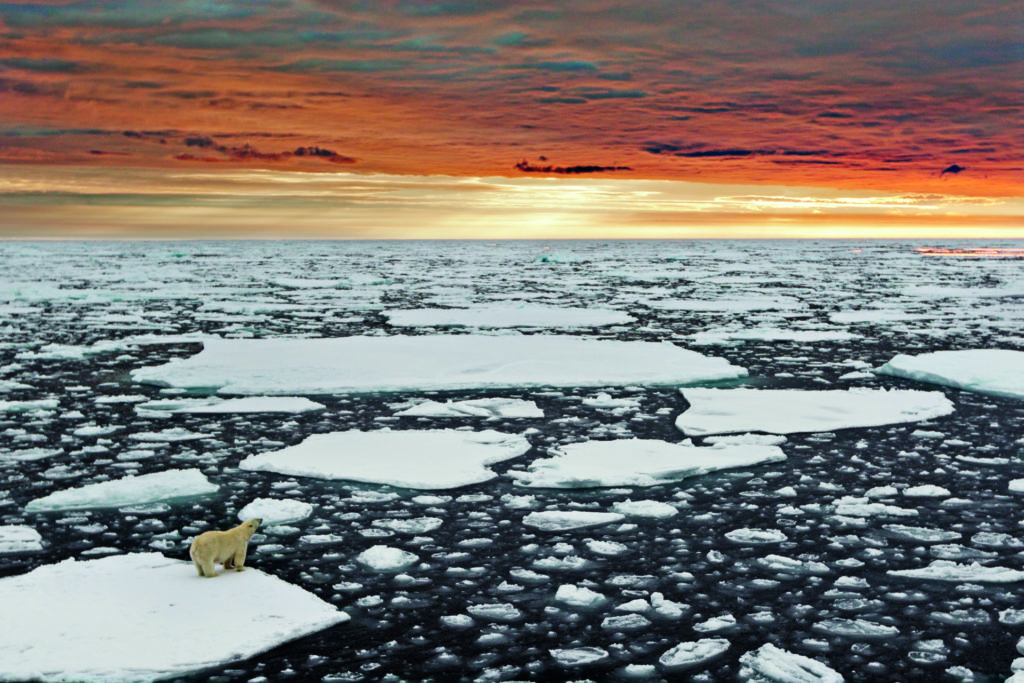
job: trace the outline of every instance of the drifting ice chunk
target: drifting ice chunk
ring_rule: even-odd
[[[647,439],[610,440],[568,444],[557,451],[551,451],[554,457],[534,460],[528,467],[529,472],[511,471],[507,474],[515,479],[518,485],[532,487],[561,488],[613,487],[626,486],[654,486],[725,469],[747,467],[758,464],[786,460],[783,451],[776,446],[741,446],[706,448]]]
[[[890,638],[899,635],[899,629],[861,619],[832,619],[817,623],[812,627],[813,631],[829,635],[838,636],[855,640],[869,640]]]
[[[644,517],[661,519],[671,517],[677,515],[679,511],[676,507],[662,502],[651,500],[642,500],[638,501],[626,500],[628,501],[614,503],[612,507],[613,511],[632,517]]]
[[[953,531],[946,531],[919,527],[894,524],[886,524],[882,527],[896,538],[915,542],[928,544],[935,543],[941,543],[961,538],[961,533]]]
[[[946,497],[950,495],[950,491],[946,488],[934,485],[918,485],[920,486],[909,487],[903,490],[903,495],[907,497]]]
[[[494,621],[508,623],[518,621],[523,618],[522,612],[512,605],[504,603],[493,603],[489,604],[470,605],[466,610],[473,616],[486,621]]]
[[[830,431],[837,429],[874,426],[931,419],[952,413],[954,406],[942,393],[907,390],[882,390],[862,389],[819,391],[742,389],[698,389],[681,389],[691,407],[677,418],[675,426],[688,435],[699,435],[753,431],[761,431],[779,434]]]
[[[173,428],[155,432],[143,432],[129,435],[130,439],[138,441],[153,442],[180,442],[185,441],[200,440],[212,437],[214,434],[189,432],[191,431],[181,428]]]
[[[692,642],[683,642],[667,651],[659,658],[659,662],[663,668],[672,671],[680,671],[702,665],[716,658],[726,652],[730,646],[729,641],[721,638],[707,638]]]
[[[837,515],[849,517],[891,516],[902,517],[918,516],[918,510],[898,507],[881,503],[874,503],[868,502],[868,498],[846,496],[835,501],[834,511]]]
[[[779,530],[765,529],[740,528],[726,533],[725,537],[729,540],[739,544],[766,544],[779,543],[788,540],[786,535]]]
[[[382,545],[376,545],[364,551],[357,556],[357,561],[373,570],[381,572],[396,572],[401,571],[415,564],[420,559],[415,554],[398,549]]]
[[[544,414],[535,402],[517,399],[495,398],[486,398],[442,403],[435,401],[427,401],[395,413],[396,416],[438,417],[529,418],[543,418]]]
[[[151,401],[137,405],[136,410],[140,415],[152,417],[153,416],[171,414],[230,414],[253,413],[303,413],[324,410],[326,406],[303,397],[275,396],[273,397],[254,397],[225,400],[216,398],[180,399],[164,399]]]
[[[168,559],[156,553],[123,555],[88,561],[69,560],[0,580],[0,602],[4,607],[4,622],[0,626],[0,677],[4,680],[146,680],[175,678],[256,655],[291,640],[348,620],[348,616],[308,592],[252,568],[242,573],[231,572],[211,581],[198,578],[191,563]],[[232,620],[208,618],[211,601],[232,606]],[[116,619],[105,619],[113,604],[118,606]]]
[[[279,499],[257,498],[240,510],[237,517],[242,521],[254,518],[262,519],[262,526],[286,524],[304,519],[310,516],[313,511],[313,505],[301,501],[290,499]]]
[[[14,553],[38,551],[42,550],[42,537],[34,527],[19,525],[0,526],[0,553]],[[0,665],[0,676],[2,676],[2,665]]]
[[[1016,479],[1009,482],[1008,490],[1012,492],[1019,493],[1024,493],[1024,479]]]
[[[605,603],[608,599],[601,594],[584,587],[567,584],[559,586],[556,592],[555,600],[575,607],[579,607],[590,608],[599,606]]]
[[[412,534],[425,534],[437,529],[443,524],[443,519],[432,517],[420,517],[422,518],[382,519],[374,520],[372,524],[374,527],[386,529],[399,533]]]
[[[979,350],[941,351],[912,356],[900,354],[879,368],[875,372],[982,393],[1015,398],[1024,398],[1024,352],[1000,349],[983,349]]]
[[[564,308],[536,305],[520,305],[516,306],[484,306],[456,309],[404,309],[383,311],[391,325],[406,327],[431,326],[456,326],[486,328],[524,327],[572,328],[604,326],[634,322],[634,317],[620,311],[590,308]]]
[[[565,649],[555,649],[549,650],[552,656],[561,666],[578,666],[602,662],[609,658],[608,652],[600,648],[594,647],[581,647],[583,648]]]
[[[531,447],[524,437],[489,430],[472,432],[448,429],[444,430],[373,431],[369,432],[351,431],[312,435],[299,444],[277,451],[250,456],[242,461],[238,467],[245,470],[267,471],[290,475],[368,482],[417,489],[447,489],[485,482],[498,476],[485,466],[523,455]]]
[[[755,651],[748,652],[740,658],[741,668],[740,675],[741,679],[759,683],[841,683],[845,680],[840,674],[827,666],[813,659],[792,653],[770,644],[766,644]]]
[[[1001,567],[987,567],[975,562],[968,565],[944,560],[935,560],[928,567],[906,570],[888,570],[886,574],[920,579],[978,583],[1007,583],[1024,581],[1024,571],[1020,571]]]
[[[56,409],[59,405],[59,399],[41,399],[37,400],[14,401],[0,400],[0,413],[9,412],[17,413]]]
[[[544,511],[542,512],[533,512],[525,516],[523,520],[524,525],[547,531],[560,531],[598,526],[625,520],[625,515],[616,513],[581,511]]]
[[[690,335],[696,345],[711,345],[726,344],[733,341],[780,341],[806,343],[824,341],[844,341],[860,338],[861,335],[839,330],[797,330],[773,328],[757,328],[737,330],[711,330]]]
[[[163,472],[125,477],[121,479],[85,485],[79,488],[55,492],[47,496],[30,501],[25,507],[26,512],[42,512],[60,510],[119,507],[130,505],[144,505],[174,499],[210,494],[219,490],[218,486],[209,482],[199,470],[171,470]]]
[[[541,336],[428,335],[422,336],[362,337],[311,339],[218,340],[205,341],[204,350],[196,356],[133,371],[132,378],[139,382],[196,389],[215,387],[228,394],[323,394],[355,392],[538,386],[600,386],[642,384],[670,385],[742,377],[747,371],[719,358],[709,357],[666,343],[609,341],[567,336]]]

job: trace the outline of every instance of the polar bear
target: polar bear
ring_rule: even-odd
[[[227,531],[208,531],[199,535],[191,544],[189,554],[200,576],[210,578],[216,576],[214,564],[220,562],[225,570],[243,571],[247,548],[247,544],[263,520],[259,518],[252,518]]]

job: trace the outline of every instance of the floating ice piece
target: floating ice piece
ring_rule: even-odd
[[[59,399],[42,399],[38,400],[10,401],[4,400],[0,400],[0,413],[9,412],[14,413],[56,409],[59,405]]]
[[[699,435],[754,431],[761,431],[778,434],[830,431],[837,429],[875,426],[930,419],[953,413],[954,406],[942,393],[910,390],[889,390],[861,389],[814,391],[786,390],[685,388],[681,391],[691,406],[676,419],[676,426],[687,435]]]
[[[603,629],[615,631],[630,631],[643,629],[651,626],[651,621],[641,614],[632,613],[634,614],[616,615],[605,617],[600,625]]]
[[[835,514],[848,517],[862,517],[885,516],[905,517],[918,516],[918,510],[903,508],[896,506],[869,502],[868,498],[845,496],[835,501],[834,508]]]
[[[951,492],[946,488],[934,485],[921,485],[906,488],[902,492],[905,497],[916,497],[920,498],[929,497],[946,497],[951,495]]]
[[[254,413],[303,413],[320,411],[325,409],[324,405],[303,397],[274,396],[272,397],[249,397],[225,400],[216,398],[203,398],[163,399],[151,401],[137,405],[135,410],[141,415],[152,416],[166,414],[231,414]]]
[[[614,541],[595,540],[591,539],[586,542],[587,548],[592,552],[598,555],[607,556],[616,556],[624,554],[628,552],[628,546]]]
[[[450,309],[400,309],[383,311],[391,325],[405,327],[438,326],[455,326],[485,328],[527,327],[570,328],[606,326],[634,322],[634,318],[623,311],[594,308],[570,308],[526,304],[522,305],[495,305]]]
[[[129,347],[126,343],[115,341],[103,341],[90,346],[80,346],[51,343],[43,346],[35,351],[23,351],[15,357],[19,360],[81,360],[94,355],[111,352],[122,351]]]
[[[735,617],[731,614],[725,614],[693,625],[693,629],[702,633],[712,633],[722,631],[731,630],[735,628],[737,621]]]
[[[551,649],[550,653],[557,663],[563,666],[579,666],[597,663],[605,661],[609,658],[608,652],[602,648],[594,647],[580,647],[582,648],[562,649]]]
[[[523,455],[531,448],[529,442],[521,436],[489,430],[474,432],[447,429],[443,430],[369,431],[350,431],[313,435],[296,445],[281,450],[250,456],[240,462],[239,468],[247,470],[267,471],[290,475],[366,482],[416,489],[439,489],[454,488],[488,481],[498,476],[485,466]]]
[[[419,561],[418,556],[412,553],[403,550],[382,545],[376,545],[364,551],[357,556],[357,561],[373,570],[381,572],[397,572],[406,569]]]
[[[875,372],[987,394],[1016,398],[1024,398],[1024,352],[1004,349],[981,349],[977,350],[941,351],[912,356],[900,354],[879,368]]]
[[[766,529],[739,528],[726,533],[725,536],[728,540],[741,544],[766,544],[779,543],[788,540],[787,536],[779,530]]]
[[[746,376],[746,371],[720,358],[709,357],[666,343],[599,340],[570,336],[545,336],[427,335],[380,337],[375,336],[311,339],[211,340],[204,343],[204,350],[195,356],[133,371],[132,378],[138,382],[195,389],[217,387],[225,394],[323,394],[357,392],[538,386],[602,386],[640,384],[673,385]]]
[[[497,398],[484,398],[442,403],[435,401],[427,401],[395,413],[396,416],[437,417],[530,418],[544,418],[544,413],[534,402],[519,399]]]
[[[607,602],[607,598],[603,595],[585,587],[568,584],[563,584],[556,590],[555,600],[575,607],[590,608],[599,606]]]
[[[749,445],[776,446],[786,442],[787,440],[785,436],[772,434],[765,434],[745,433],[741,434],[716,436],[709,436],[704,439],[704,443],[718,447]]]
[[[539,512],[533,512],[525,516],[523,520],[524,525],[547,531],[560,531],[598,526],[623,521],[626,516],[616,513],[584,511],[543,511]]]
[[[763,567],[770,570],[787,574],[806,575],[824,575],[830,573],[829,568],[824,563],[813,561],[804,561],[777,555],[771,554],[762,558],[758,558],[755,562]]]
[[[642,517],[662,519],[674,516],[678,514],[679,510],[675,507],[669,504],[652,500],[642,500],[636,501],[629,500],[613,504],[612,511],[631,517]]]
[[[145,681],[179,677],[256,655],[283,643],[348,620],[349,616],[304,590],[252,568],[242,573],[229,572],[212,582],[198,578],[191,563],[173,560],[156,553],[123,555],[86,561],[69,560],[38,568],[26,574],[0,579],[0,602],[4,607],[4,619],[0,626],[0,679],[52,681],[83,680],[122,680]],[[211,603],[231,604],[232,618],[227,621],[208,617]],[[117,618],[102,618],[117,604]]]
[[[488,604],[480,604],[468,606],[467,611],[473,616],[481,620],[509,623],[521,620],[523,616],[522,612],[512,605],[505,603],[492,603]]]
[[[197,469],[187,470],[175,470],[125,477],[120,479],[90,484],[77,488],[58,491],[41,498],[30,501],[25,507],[26,512],[43,512],[61,510],[120,507],[130,505],[143,505],[164,501],[210,494],[219,490],[218,486],[212,483]]]
[[[727,344],[734,341],[781,341],[807,343],[825,341],[845,341],[862,337],[861,335],[841,330],[797,330],[774,328],[754,328],[735,330],[710,330],[689,335],[696,345],[710,345]]]
[[[731,298],[679,299],[657,300],[648,302],[651,307],[663,310],[713,312],[744,312],[760,310],[793,309],[802,307],[801,301],[789,297],[775,296],[753,296]]]
[[[1024,493],[1024,479],[1014,479],[1009,482],[1008,489],[1011,492],[1020,493]]]
[[[709,662],[725,653],[730,648],[730,642],[722,638],[707,638],[692,642],[683,642],[667,651],[659,658],[659,664],[668,671],[680,671],[696,667]]]
[[[890,638],[899,635],[899,629],[895,627],[884,625],[861,619],[840,619],[836,618],[816,623],[811,629],[816,632],[856,640],[872,640]]]
[[[159,432],[142,432],[129,435],[130,439],[138,441],[153,442],[180,442],[185,441],[200,440],[212,437],[214,434],[192,432],[183,428],[172,428],[163,430]]]
[[[943,560],[934,560],[929,566],[917,569],[901,570],[888,570],[887,574],[906,577],[933,580],[980,583],[1007,583],[1024,581],[1024,571],[1020,571],[1001,567],[986,567],[976,562],[969,564],[959,564],[955,562]]]
[[[42,538],[38,531],[33,527],[21,525],[10,525],[8,526],[0,526],[0,553],[15,553],[39,551],[43,549],[42,544]],[[0,678],[2,674],[3,665],[0,665]]]
[[[4,452],[0,452],[0,462],[9,461],[31,461],[38,460],[62,454],[64,451],[61,449],[39,448],[28,448]]]
[[[399,533],[410,534],[425,534],[437,529],[443,524],[443,520],[435,517],[421,517],[416,518],[382,519],[374,520],[372,524],[374,527],[386,529]]]
[[[305,519],[313,513],[313,505],[302,501],[291,499],[279,499],[257,498],[238,511],[238,518],[243,521],[254,518],[262,519],[262,526],[269,526],[287,524]]]
[[[640,398],[612,398],[611,395],[605,392],[600,392],[595,396],[582,399],[581,404],[584,406],[597,409],[612,409],[635,410],[640,408]]]
[[[528,467],[528,471],[509,471],[508,476],[513,477],[518,485],[531,487],[554,488],[579,488],[659,485],[724,469],[747,467],[764,463],[784,461],[786,457],[782,450],[774,446],[738,446],[707,448],[647,439],[626,439],[609,441],[593,441],[569,444],[551,452],[555,457],[535,459]]]
[[[940,543],[960,539],[962,535],[958,532],[933,529],[895,524],[886,524],[882,527],[896,538],[925,544]]]
[[[740,679],[749,680],[759,683],[841,683],[845,680],[842,675],[822,663],[810,658],[792,653],[767,643],[757,650],[748,652],[740,658]]]

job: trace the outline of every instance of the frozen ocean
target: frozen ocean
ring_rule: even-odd
[[[268,242],[0,243],[0,680],[379,681],[995,681],[1024,680],[1024,255],[1021,242],[690,241],[512,242]],[[265,520],[249,546],[246,571],[201,580],[187,559],[193,537],[254,516]]]

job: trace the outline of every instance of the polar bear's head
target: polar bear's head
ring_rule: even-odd
[[[262,522],[262,518],[252,518],[243,522],[242,526],[250,538],[253,535]]]

